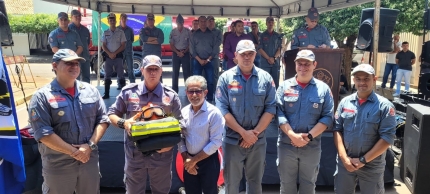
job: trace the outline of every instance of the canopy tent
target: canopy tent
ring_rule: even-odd
[[[252,17],[250,18],[273,16],[280,18],[288,18],[306,15],[309,8],[314,7],[318,9],[320,13],[357,5],[364,3],[370,2],[375,0],[233,0],[217,0],[215,1],[201,0],[117,0],[43,0],[50,2],[82,7],[101,12],[130,13],[136,13],[145,14],[150,13],[164,15],[175,15],[180,14],[187,16],[212,15],[216,17]]]

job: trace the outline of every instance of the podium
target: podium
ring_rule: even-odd
[[[298,48],[300,49],[289,50],[284,53],[284,79],[288,79],[296,75],[295,65],[294,61],[299,51],[304,49],[313,51],[316,57],[317,65],[313,73],[314,77],[326,83],[331,89],[333,95],[335,108],[334,110],[335,112],[339,101],[339,90],[341,70],[342,58],[344,53],[344,49],[320,49]]]

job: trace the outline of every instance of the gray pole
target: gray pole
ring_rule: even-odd
[[[101,55],[101,43],[100,39],[101,33],[101,14],[100,12],[96,12],[98,13],[98,26],[97,30],[98,38],[97,42],[98,44],[98,51],[97,57],[98,55],[97,62],[96,72],[98,72],[97,75],[97,86],[100,86],[100,71]]]
[[[372,43],[373,47],[373,66],[375,70],[375,73],[378,74],[377,62],[378,51],[379,35],[380,17],[380,11],[381,1],[379,0],[375,0],[375,7],[374,14],[373,27],[374,25],[373,32],[373,39]]]

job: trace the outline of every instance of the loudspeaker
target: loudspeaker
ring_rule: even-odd
[[[418,91],[420,93],[426,96],[429,96],[430,98],[430,73],[421,73],[419,78]]]
[[[390,9],[384,8],[380,8],[379,36],[378,52],[390,52],[394,49],[392,47],[393,43],[392,40],[392,36],[396,22],[397,17],[399,13],[399,10]],[[356,46],[358,50],[371,51],[373,50],[373,30],[374,8],[368,8],[362,10],[359,30],[357,42],[357,46]]]
[[[427,9],[424,14],[424,27],[426,30],[430,30],[430,13],[429,15],[430,9]]]
[[[0,38],[1,46],[13,46],[12,33],[11,34],[10,26],[8,21],[7,14],[5,6],[4,0],[0,0]]]
[[[404,153],[404,165],[402,166],[404,169],[404,181],[409,190],[414,194],[428,194],[430,190],[429,178],[430,172],[429,163],[430,165],[430,142],[429,144],[430,136],[430,107],[419,104],[408,104],[406,118],[406,125],[404,133]]]

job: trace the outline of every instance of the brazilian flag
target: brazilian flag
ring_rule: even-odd
[[[2,54],[1,49],[0,50],[0,194],[20,194],[24,189],[26,177],[25,174],[23,153],[20,134],[17,120],[16,109],[14,105],[13,93],[11,89],[11,85]]]

